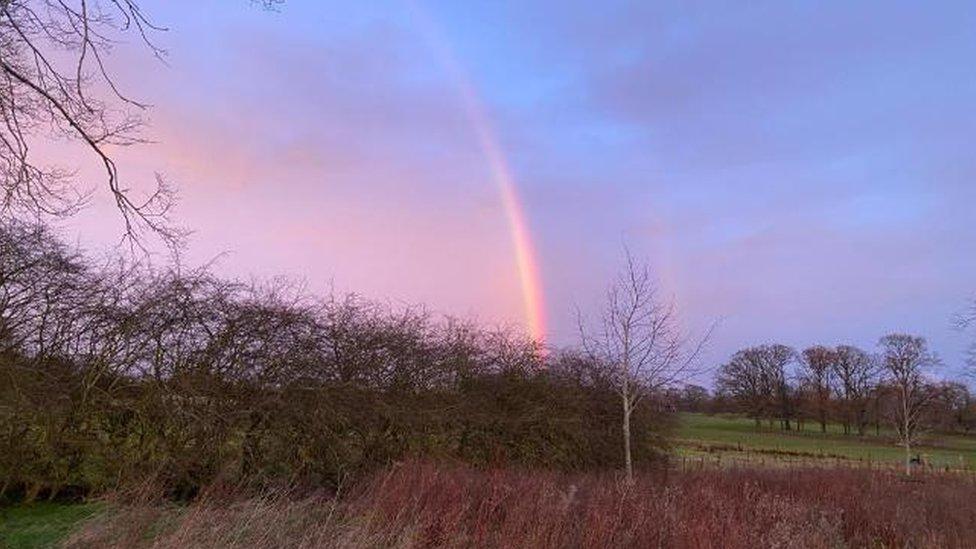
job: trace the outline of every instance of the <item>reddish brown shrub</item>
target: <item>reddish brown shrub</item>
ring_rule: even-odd
[[[479,470],[465,466],[411,462],[379,474],[339,502],[324,498],[263,497],[232,503],[203,500],[186,509],[148,512],[145,507],[119,510],[77,534],[69,545],[77,547],[131,546],[141,539],[157,547],[251,546],[274,547],[642,547],[737,548],[772,547],[971,547],[976,545],[976,506],[972,498],[974,483],[970,476],[928,475],[907,479],[894,472],[850,469],[715,470],[644,473],[630,486],[609,474],[570,474],[512,469]]]
[[[971,503],[974,484],[970,477],[932,475],[908,480],[893,472],[840,469],[729,470],[644,474],[630,487],[609,475],[569,475],[533,471],[501,470],[479,471],[468,468],[416,463],[403,466],[376,478],[357,500],[358,512],[370,516],[374,523],[394,532],[414,531],[419,545],[555,546],[604,547],[616,546],[713,547],[828,547],[865,545],[963,547],[976,545],[976,504]]]

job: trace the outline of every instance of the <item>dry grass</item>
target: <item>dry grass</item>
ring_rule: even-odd
[[[235,500],[209,495],[185,508],[153,504],[127,504],[89,524],[68,540],[68,547],[694,547],[971,547],[976,545],[976,504],[972,498],[974,483],[969,477],[930,475],[907,480],[892,472],[855,470],[711,470],[645,474],[629,487],[608,475],[572,475],[505,469],[483,471],[461,466],[411,462],[377,476],[340,501],[322,496],[297,497],[282,493]]]

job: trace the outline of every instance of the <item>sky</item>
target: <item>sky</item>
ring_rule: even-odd
[[[624,245],[651,265],[663,297],[675,300],[685,327],[693,335],[718,322],[704,360],[715,366],[741,347],[775,341],[796,346],[848,343],[873,349],[880,335],[900,330],[928,337],[949,373],[961,366],[969,336],[953,330],[951,320],[976,293],[976,160],[971,139],[976,135],[976,5],[971,2],[532,2],[403,0],[353,3],[290,0],[272,13],[243,2],[143,1],[143,9],[168,30],[153,37],[169,53],[161,64],[134,40],[116,47],[108,62],[124,92],[151,104],[148,145],[117,151],[122,177],[135,189],[159,171],[180,189],[179,222],[193,231],[187,261],[201,263],[219,256],[215,269],[230,276],[303,277],[314,291],[351,291],[397,304],[424,304],[434,311],[531,330],[528,308],[538,312],[537,327],[554,346],[576,342],[576,309],[591,315],[622,261]],[[94,204],[65,225],[80,243],[94,249],[116,240],[121,229],[104,193],[96,193]],[[93,158],[60,153],[92,188],[103,184]],[[539,286],[527,308],[526,277]]]

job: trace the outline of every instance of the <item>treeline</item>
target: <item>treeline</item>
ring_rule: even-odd
[[[151,483],[175,497],[189,497],[216,478],[234,482],[339,484],[349,478],[409,456],[439,456],[480,464],[514,463],[570,470],[620,466],[620,403],[608,370],[574,352],[544,352],[535,343],[503,330],[486,330],[465,321],[437,318],[420,309],[388,307],[353,296],[319,298],[283,282],[261,284],[222,279],[207,270],[154,269],[117,259],[96,262],[64,244],[44,226],[13,222],[0,225],[0,497],[56,497],[60,494],[109,490],[131,483]],[[633,414],[636,463],[651,464],[662,448],[669,417],[663,408],[648,405]]]
[[[931,378],[928,368],[938,363],[922,338],[900,334],[893,334],[880,339],[878,352],[872,353],[850,345],[832,347],[817,345],[798,352],[791,347],[777,344],[761,345],[740,350],[716,370],[714,394],[699,385],[688,385],[670,394],[680,410],[708,413],[741,413],[755,420],[758,427],[763,421],[779,425],[783,430],[814,428],[826,432],[828,423],[841,424],[845,433],[863,435],[871,429],[878,433],[884,425],[904,429],[905,421],[910,422],[909,431],[931,430],[968,433],[976,429],[976,399],[966,384],[955,381],[937,381]],[[905,363],[912,367],[903,372]]]

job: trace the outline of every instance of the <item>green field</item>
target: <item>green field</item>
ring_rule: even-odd
[[[78,504],[70,505],[54,503],[36,503],[38,504],[0,507],[0,548],[19,549],[53,547],[73,530],[76,525],[99,512],[100,504]]]
[[[777,425],[770,426],[764,422],[758,430],[753,420],[739,416],[727,415],[681,414],[675,445],[677,454],[685,459],[732,463],[741,462],[779,464],[784,463],[866,465],[890,465],[903,463],[905,456],[904,449],[896,443],[893,433],[883,430],[878,436],[873,429],[863,437],[844,434],[840,425],[828,425],[828,433],[821,433],[819,424],[806,423],[804,431],[781,431]],[[922,454],[933,468],[941,468],[976,470],[976,436],[929,434],[913,453]]]

